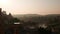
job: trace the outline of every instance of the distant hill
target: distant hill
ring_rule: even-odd
[[[13,15],[13,17],[25,17],[36,16],[41,16],[37,14],[19,14],[17,15]]]
[[[47,23],[48,21],[48,24],[60,23],[60,14],[52,14],[41,16],[43,15],[33,14],[23,14],[25,15],[21,14],[23,15],[13,15],[13,16],[18,18],[19,19],[24,21],[25,22],[32,21],[30,22],[42,23]]]
[[[37,17],[42,15],[32,14],[21,14],[19,15],[14,15],[12,16],[20,19],[23,19],[33,17]]]

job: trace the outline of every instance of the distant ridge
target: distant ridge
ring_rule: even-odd
[[[43,15],[33,14],[16,14],[18,15],[13,15],[13,17],[18,17],[29,16],[41,16]]]
[[[55,16],[53,15],[58,16],[60,15],[60,14],[50,14],[46,15],[34,14],[15,14],[17,15],[13,15],[13,17],[19,17],[30,16]]]

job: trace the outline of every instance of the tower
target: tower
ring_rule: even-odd
[[[0,8],[0,13],[2,10],[2,8]]]
[[[6,11],[3,11],[3,14],[6,14]]]
[[[8,14],[11,16],[11,13]]]
[[[2,8],[0,8],[0,16],[2,12]]]

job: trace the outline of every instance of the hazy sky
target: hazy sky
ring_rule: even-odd
[[[60,12],[60,0],[0,0],[0,7],[3,8],[3,11],[4,9],[7,13],[11,12],[9,13],[16,14],[59,14]]]

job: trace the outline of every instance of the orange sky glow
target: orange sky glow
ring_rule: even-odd
[[[12,15],[17,14],[39,14],[43,15],[48,14],[60,14],[60,7],[59,9],[60,5],[60,0],[0,0],[0,8],[1,8],[7,12],[7,14],[10,13],[14,14]]]

